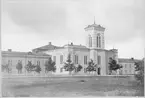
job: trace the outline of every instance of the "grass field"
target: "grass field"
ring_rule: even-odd
[[[4,96],[13,97],[11,96],[18,97],[51,97],[56,96],[54,97],[73,96],[81,97],[84,96],[143,96],[144,94],[144,90],[143,86],[138,86],[135,80],[134,80],[129,77],[122,77],[118,78],[105,76],[98,77],[100,76],[89,76],[85,77],[81,76],[76,76],[78,77],[61,77],[37,78],[20,78],[2,79],[2,95]]]

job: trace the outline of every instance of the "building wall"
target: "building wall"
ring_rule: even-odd
[[[90,49],[90,59],[92,59],[95,64],[99,63],[97,61],[97,57],[98,53],[97,50],[93,49]]]
[[[66,47],[68,48],[59,49],[51,50],[44,53],[46,53],[50,55],[52,55],[52,60],[55,55],[56,59],[56,65],[57,69],[56,73],[61,73],[60,69],[61,71],[61,69],[64,65],[64,63],[61,64],[60,61],[60,56],[63,55],[63,62],[66,62],[69,52],[71,55],[71,59],[73,64],[74,63],[76,67],[78,64],[82,65],[83,69],[79,72],[84,73],[84,67],[85,69],[88,65],[89,64],[84,64],[84,56],[87,56],[87,62],[89,62],[91,58],[93,60],[95,64],[98,64],[98,56],[100,56],[101,60],[99,65],[97,66],[101,68],[100,73],[102,75],[107,75],[109,73],[108,68],[109,59],[110,57],[114,59],[115,59],[115,52],[111,51],[101,50],[89,49],[91,50],[87,49],[84,49],[78,48]],[[76,65],[75,60],[75,55],[78,56],[78,62]]]
[[[68,49],[66,48],[62,48],[64,49],[60,49],[50,50],[44,53],[51,55],[52,57],[53,62],[54,60],[54,56],[56,58],[56,62],[55,60],[56,65],[55,65],[57,69],[56,72],[56,73],[60,73],[60,71],[64,64],[60,62],[60,55],[63,55],[63,62],[65,62],[67,58],[68,53]]]
[[[84,64],[84,56],[87,56],[87,62],[88,62],[90,57],[89,56],[89,51],[87,50],[83,50],[75,48],[64,48],[62,49],[51,50],[46,52],[44,52],[50,55],[52,55],[52,60],[55,55],[56,59],[56,65],[57,69],[56,73],[61,73],[61,69],[64,65],[64,63],[61,63],[60,60],[60,56],[63,55],[63,62],[67,62],[66,61],[68,57],[69,52],[71,55],[72,64],[73,62],[76,67],[79,63],[83,68],[81,71],[82,73],[84,69],[87,65],[88,64]],[[78,64],[75,63],[75,55],[79,56],[78,57]]]
[[[91,61],[90,60],[90,55],[89,50],[73,49],[73,63],[75,63],[74,59],[76,58],[74,58],[76,54],[78,57],[78,64],[75,64],[76,67],[79,63],[82,67],[83,67],[81,71],[79,72],[83,73],[84,71],[84,67],[85,69],[88,65],[89,64],[84,64],[84,56],[87,56],[87,62]]]
[[[124,74],[128,75],[131,74],[135,74],[135,67],[134,63],[130,62],[120,62],[118,63],[124,67],[122,68],[121,69],[121,74],[126,75]]]
[[[101,64],[100,62],[99,66],[101,69],[101,75],[106,75],[107,74],[106,69],[106,56],[105,51],[98,51],[98,55],[96,55],[101,57]]]
[[[22,61],[22,67],[23,65],[22,72],[23,73],[25,73],[26,72],[24,67],[26,67],[24,66],[28,64],[28,61],[32,61],[33,62],[31,63],[36,65],[38,60],[39,62],[40,60],[41,73],[44,73],[45,67],[44,66],[46,59],[47,61],[50,56],[36,56],[26,55],[28,56],[22,55],[18,55],[20,56],[13,54],[14,55],[8,54],[2,54],[2,65],[4,65],[8,64],[9,60],[10,62],[10,66],[12,69],[12,74],[17,74],[17,72],[16,65],[17,65],[19,60]]]
[[[109,58],[115,59],[116,61],[115,55],[114,57],[115,53],[112,51],[105,51],[106,57],[106,63],[105,61],[106,65],[106,74],[109,75]]]

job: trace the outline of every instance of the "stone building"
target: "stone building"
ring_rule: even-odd
[[[94,63],[97,64],[97,74],[100,75],[109,75],[109,59],[111,58],[116,60],[117,62],[118,63],[123,66],[123,67],[118,74],[135,74],[135,69],[134,62],[136,61],[129,59],[118,58],[118,50],[116,49],[111,49],[109,50],[105,49],[105,38],[104,36],[105,28],[99,25],[95,24],[95,21],[94,24],[90,25],[83,29],[85,30],[84,35],[84,39],[86,39],[86,45],[76,45],[72,43],[64,45],[65,46],[57,46],[53,45],[50,41],[47,45],[32,49],[32,52],[16,52],[9,49],[8,51],[2,51],[2,65],[10,64],[12,68],[12,72],[15,73],[16,73],[16,65],[20,59],[22,62],[23,67],[29,62],[27,61],[32,61],[32,64],[40,64],[42,70],[41,73],[45,73],[45,69],[44,65],[46,61],[50,56],[54,62],[55,60],[56,65],[56,69],[57,67],[55,74],[67,74],[68,72],[64,70],[62,70],[63,65],[64,67],[64,62],[66,62],[69,53],[71,55],[71,59],[72,63],[74,63],[75,66],[82,65],[83,69],[79,72],[83,74],[86,72],[85,70],[88,65],[89,60],[93,60]],[[25,69],[23,68],[23,72],[25,72]]]
[[[107,50],[105,48],[105,43],[104,34],[105,28],[99,25],[95,24],[95,21],[94,24],[90,25],[89,25],[85,28],[85,32],[84,32],[86,36],[83,37],[86,38],[86,46],[82,45],[74,45],[73,43],[67,44],[61,47],[59,46],[52,45],[52,44],[50,41],[48,45],[47,45],[33,49],[32,52],[37,53],[45,53],[51,55],[53,60],[56,62],[56,66],[57,68],[56,73],[60,74],[63,73],[68,73],[64,71],[61,71],[61,69],[64,65],[65,60],[66,61],[68,54],[71,54],[71,59],[72,61],[75,65],[76,66],[79,64],[83,66],[83,68],[81,71],[81,73],[84,73],[85,71],[85,69],[88,65],[89,60],[93,59],[94,63],[98,65],[98,71],[97,69],[99,75],[105,75],[109,74],[108,66],[109,60],[109,58],[112,58],[118,61],[118,51],[117,49],[113,49]]]
[[[42,70],[43,70],[44,70],[44,66],[46,59],[47,61],[50,56],[51,55],[46,54],[42,53],[44,54],[40,53],[25,52],[19,52],[13,51],[10,49],[7,51],[2,51],[2,65],[6,66],[4,65],[9,64],[10,68],[11,66],[12,72],[10,73],[15,74],[17,74],[16,64],[17,66],[19,60],[20,62],[21,60],[23,68],[22,69],[22,73],[26,72],[25,71],[25,70],[24,66],[28,64],[28,60],[29,61],[33,62],[31,63],[35,65],[38,64],[41,66]],[[45,71],[43,71],[41,71],[43,72]]]
[[[132,59],[134,58],[129,59],[125,58],[118,58],[118,61],[121,66],[122,66],[124,67],[120,69],[120,74],[125,75],[131,75],[136,74],[135,67],[135,62],[141,61],[142,60]]]

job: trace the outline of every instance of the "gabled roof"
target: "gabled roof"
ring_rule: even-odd
[[[32,51],[45,51],[49,50],[60,49],[64,47],[57,46],[50,44],[43,46],[33,49]]]

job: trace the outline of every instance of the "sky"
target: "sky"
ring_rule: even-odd
[[[12,49],[14,51],[30,51],[35,48],[46,45],[50,42],[54,45],[58,46],[62,46],[71,42],[80,45],[80,44],[85,45],[85,32],[84,28],[94,23],[94,15],[95,17],[95,22],[106,28],[104,33],[105,37],[105,48],[110,49],[114,48],[118,49],[118,56],[121,58],[129,58],[133,57],[137,59],[141,59],[144,57],[145,45],[145,0],[2,0],[2,6],[1,39],[1,44],[2,50]]]

